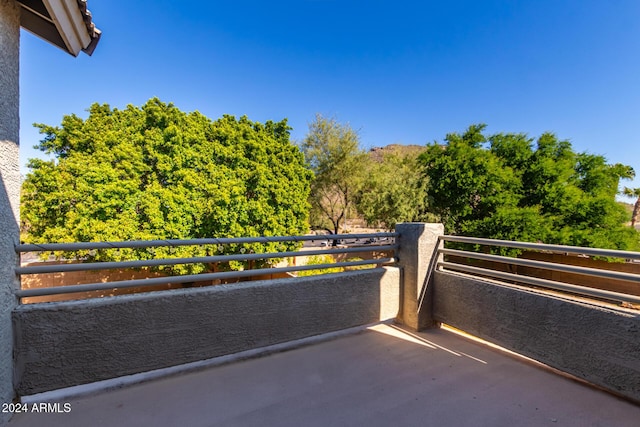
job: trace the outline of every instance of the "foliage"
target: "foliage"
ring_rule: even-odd
[[[357,195],[363,185],[366,155],[359,147],[359,136],[348,124],[340,124],[334,119],[328,119],[318,113],[314,122],[310,123],[308,133],[301,145],[306,161],[316,177],[311,185],[310,203],[311,207],[311,227],[325,229],[331,233],[338,234],[341,226],[345,222],[348,215],[355,215],[355,203]]]
[[[368,223],[374,225],[381,224],[388,230],[393,229],[397,222],[434,221],[434,216],[427,213],[426,194],[428,180],[422,179],[420,165],[417,160],[418,153],[414,151],[403,155],[390,152],[379,154],[377,160],[370,162],[364,183],[358,198],[358,209]]]
[[[310,276],[323,274],[343,272],[345,268],[339,267],[331,267],[329,268],[320,269],[312,270],[304,270],[297,273],[298,277]],[[326,255],[322,255],[310,256],[307,261],[306,265],[315,265],[334,264],[335,262],[334,258],[328,254]]]
[[[638,249],[640,244],[637,231],[625,226],[625,211],[615,202],[619,180],[633,176],[633,170],[624,164],[609,165],[603,156],[574,152],[569,142],[560,140],[553,134],[545,133],[535,141],[523,134],[497,134],[486,137],[483,133],[485,125],[472,125],[462,135],[455,133],[446,136],[446,145],[431,144],[419,158],[424,170],[424,176],[430,183],[427,190],[430,206],[441,217],[448,233],[509,240],[539,241],[549,243],[630,250]]]
[[[251,236],[296,235],[308,231],[308,198],[311,175],[298,148],[290,143],[287,121],[261,123],[226,115],[214,122],[198,112],[184,113],[171,104],[152,99],[140,108],[129,105],[122,111],[106,105],[92,104],[86,120],[72,114],[64,117],[60,126],[36,125],[44,136],[37,148],[54,156],[54,160],[30,159],[29,164],[31,171],[24,182],[22,192],[22,218],[23,240],[33,243],[85,241],[107,241]],[[114,250],[80,255],[98,260],[145,259],[162,256],[192,256],[240,251],[279,251],[289,249],[288,244],[264,244],[197,247],[161,248],[150,250]]]

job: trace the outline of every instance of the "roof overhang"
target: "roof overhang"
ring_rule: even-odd
[[[101,33],[92,22],[91,14],[87,8],[86,0],[17,0],[21,7],[20,25],[26,30],[76,57],[82,51],[89,55],[92,54],[100,38]]]

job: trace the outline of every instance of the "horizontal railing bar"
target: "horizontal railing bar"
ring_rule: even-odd
[[[233,244],[256,243],[269,243],[274,242],[328,240],[350,239],[386,237],[398,237],[400,234],[393,232],[382,232],[380,233],[364,233],[296,236],[271,236],[249,237],[227,238],[206,238],[183,240],[168,239],[164,240],[131,241],[111,242],[87,242],[65,243],[29,244],[20,244],[16,246],[16,252],[20,253],[27,252],[58,251],[88,250],[105,249],[133,248],[164,247],[168,246],[172,247],[196,245],[216,245]]]
[[[621,302],[625,302],[640,303],[640,296],[626,294],[569,284],[543,279],[492,270],[447,262],[440,262],[437,266],[451,270],[492,277],[526,284],[546,288],[568,292]]]
[[[503,240],[468,237],[460,236],[444,235],[439,238],[445,241],[466,243],[493,246],[498,246],[536,250],[542,250],[555,252],[579,254],[606,257],[613,257],[627,259],[640,259],[640,252],[636,252],[616,250],[601,249],[560,245],[556,245],[525,242],[519,242]]]
[[[198,282],[212,280],[267,275],[280,273],[342,267],[346,267],[366,265],[379,265],[392,263],[396,262],[394,258],[380,258],[381,259],[344,262],[327,264],[309,265],[236,271],[209,273],[178,276],[172,276],[142,279],[137,279],[103,283],[97,283],[46,288],[26,289],[17,290],[15,293],[19,298],[52,295],[113,289],[120,288],[142,287],[176,283]]]
[[[447,249],[440,249],[439,252],[443,254],[497,262],[528,267],[542,268],[542,269],[565,272],[580,274],[611,279],[640,282],[640,274],[627,273],[608,270],[603,270],[586,267],[556,263],[494,255],[467,251]]]
[[[201,263],[210,263],[236,261],[245,261],[276,258],[283,258],[329,254],[356,253],[380,251],[390,251],[398,249],[399,245],[370,245],[363,247],[355,247],[332,249],[323,249],[299,251],[265,253],[222,255],[200,257],[178,258],[171,258],[148,260],[120,261],[116,262],[101,262],[70,264],[60,264],[24,267],[20,267],[16,268],[16,273],[21,275],[30,274],[39,274],[59,272],[66,272],[128,268],[152,267],[156,266]]]

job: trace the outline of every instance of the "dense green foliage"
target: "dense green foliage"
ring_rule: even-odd
[[[359,135],[348,125],[317,115],[315,121],[310,124],[308,133],[301,146],[309,165],[315,176],[310,197],[312,227],[337,233],[348,219],[363,218],[369,225],[391,229],[399,222],[434,220],[435,216],[427,212],[425,191],[426,183],[422,178],[417,158],[423,147],[414,146],[410,147],[396,146],[379,149],[367,154],[359,147]]]
[[[32,158],[29,163],[31,171],[22,185],[22,217],[23,239],[28,242],[106,241],[251,236],[298,235],[308,231],[308,198],[311,175],[298,148],[290,142],[287,121],[260,124],[243,117],[238,120],[230,115],[214,121],[197,112],[185,113],[174,106],[152,98],[141,108],[130,106],[123,110],[112,109],[107,105],[92,104],[86,121],[75,115],[64,116],[61,126],[36,125],[44,136],[38,148],[55,156],[51,162]],[[154,251],[124,250],[84,254],[99,259],[149,258],[153,256],[188,256],[237,251],[241,248],[191,247],[187,248],[159,248]],[[258,252],[287,249],[283,244],[253,244],[242,249]]]
[[[32,243],[84,241],[108,241],[250,236],[295,235],[306,233],[310,224],[337,234],[348,218],[362,217],[370,224],[391,229],[397,222],[441,220],[449,233],[492,238],[631,250],[640,250],[639,233],[625,225],[627,214],[615,200],[620,179],[634,176],[630,166],[608,164],[603,156],[574,152],[570,143],[548,133],[535,140],[523,134],[484,135],[484,125],[471,126],[464,134],[448,134],[445,143],[399,152],[383,149],[370,156],[359,147],[359,135],[347,125],[317,115],[300,147],[291,144],[286,121],[259,123],[226,115],[215,122],[197,112],[187,113],[153,98],[140,108],[129,106],[123,111],[94,103],[86,120],[74,115],[65,116],[60,126],[36,125],[44,136],[38,147],[53,156],[51,162],[32,158],[22,192],[22,240]],[[209,255],[242,251],[266,252],[290,250],[295,244],[276,243],[244,245],[115,250],[79,253],[87,259],[114,260]],[[172,267],[177,272],[200,272],[206,266]],[[626,194],[638,198],[638,189],[626,189]],[[638,218],[639,201],[633,217]]]
[[[358,195],[358,210],[370,225],[380,225],[389,230],[394,228],[396,223],[405,222],[415,222],[419,221],[432,222],[436,220],[435,216],[427,211],[427,201],[426,192],[428,185],[428,180],[421,178],[421,165],[417,162],[419,151],[402,153],[386,152],[371,159],[366,166],[367,172],[362,188]]]
[[[553,134],[545,133],[535,141],[523,134],[498,134],[487,136],[483,135],[484,125],[471,126],[463,135],[453,133],[446,136],[446,145],[431,144],[419,159],[424,169],[424,178],[429,180],[427,191],[431,208],[440,217],[449,233],[481,237],[630,250],[639,249],[639,233],[626,225],[626,212],[615,200],[620,179],[632,177],[634,171],[628,166],[607,164],[605,157],[586,153],[576,153],[569,142],[560,140]]]

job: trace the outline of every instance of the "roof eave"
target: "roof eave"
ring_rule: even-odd
[[[101,36],[101,32],[99,29],[95,28],[93,37],[91,39],[90,43],[86,47],[82,48],[82,51],[86,54],[90,56],[92,55],[95,49],[96,48]]]
[[[88,46],[91,40],[83,20],[76,0],[42,0],[49,13],[70,54],[77,56],[83,48]]]
[[[100,38],[101,32],[95,26],[91,20],[91,14],[86,8],[86,0],[19,0],[22,7],[21,18],[21,26],[35,35],[75,56],[82,51],[89,55],[92,54]]]

